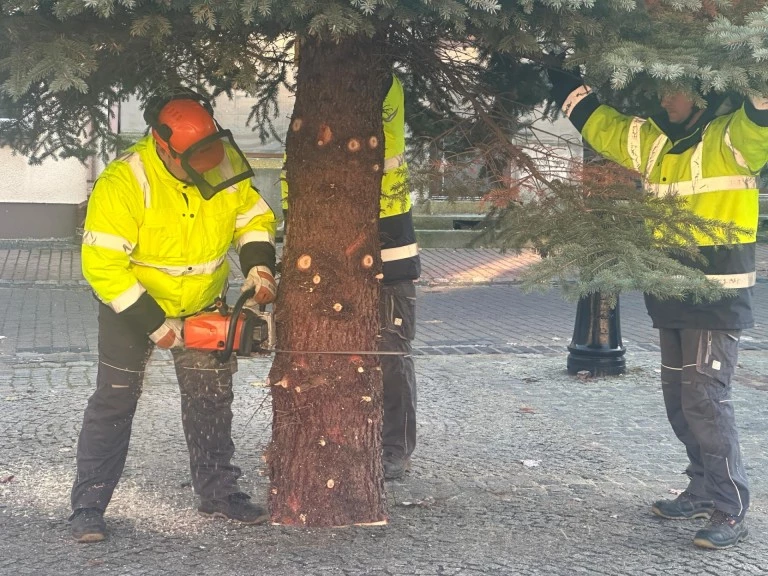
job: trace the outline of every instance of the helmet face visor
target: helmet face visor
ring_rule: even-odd
[[[198,173],[202,174],[212,170],[221,164],[224,159],[225,153],[224,144],[219,138],[203,146],[196,145],[189,147],[194,149],[188,158],[188,162],[192,169]]]
[[[181,166],[186,172],[192,181],[197,187],[204,199],[209,200],[217,193],[246,179],[251,178],[254,174],[247,160],[235,142],[229,130],[221,130],[216,133],[206,137],[189,147],[179,157]]]

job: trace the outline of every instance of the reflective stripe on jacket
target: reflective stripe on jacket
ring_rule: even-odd
[[[650,193],[660,196],[674,194],[684,197],[686,207],[698,216],[732,223],[751,232],[738,236],[735,245],[727,246],[724,239],[717,240],[699,233],[694,236],[707,263],[685,263],[701,270],[711,279],[739,292],[736,297],[698,306],[685,301],[668,301],[662,304],[650,297],[645,298],[654,321],[659,327],[689,327],[721,329],[750,327],[753,323],[749,288],[755,284],[755,246],[758,211],[758,187],[756,175],[768,160],[768,128],[754,122],[743,107],[729,114],[717,117],[676,141],[671,140],[655,120],[624,115],[606,105],[600,105],[587,87],[582,86],[571,93],[562,107],[589,144],[600,154],[640,174],[645,188]]]
[[[167,316],[178,317],[193,314],[212,304],[225,288],[229,270],[226,255],[233,241],[238,251],[242,246],[255,242],[274,246],[275,220],[273,212],[247,179],[205,201],[195,186],[179,181],[168,172],[156,152],[153,138],[147,135],[121,157],[109,164],[97,181],[89,201],[82,247],[83,274],[99,298],[119,313],[133,305],[145,291],[156,300]]]
[[[389,283],[404,280],[414,280],[419,277],[421,269],[412,215],[410,192],[408,185],[409,176],[407,163],[405,159],[405,133],[404,92],[401,82],[394,74],[382,107],[382,114],[385,148],[384,167],[381,186],[379,232],[384,282]],[[288,184],[284,169],[281,175],[282,206],[285,213],[288,209]]]

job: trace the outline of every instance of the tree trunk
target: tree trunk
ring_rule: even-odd
[[[377,355],[363,354],[377,349],[379,281],[381,268],[378,230],[379,201],[384,150],[381,114],[386,77],[391,73],[383,61],[377,40],[359,37],[335,43],[311,39],[301,45],[297,81],[297,95],[287,141],[287,178],[290,189],[286,244],[283,252],[281,285],[276,307],[277,352],[269,377],[273,403],[272,441],[266,454],[271,482],[270,503],[272,522],[285,525],[337,526],[386,522],[381,460],[382,378]]]

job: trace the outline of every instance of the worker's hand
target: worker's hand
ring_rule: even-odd
[[[268,266],[253,266],[250,270],[241,289],[241,293],[253,288],[254,290],[254,296],[250,299],[246,301],[245,306],[252,307],[263,305],[273,302],[276,298],[277,288],[274,277]]]
[[[547,68],[547,75],[552,85],[551,94],[552,99],[560,108],[570,94],[579,87],[583,85],[581,73],[578,67],[565,70],[562,66],[554,65]]]
[[[148,336],[159,348],[167,349],[178,348],[182,348],[184,344],[182,337],[183,320],[176,318],[166,318],[162,325]]]

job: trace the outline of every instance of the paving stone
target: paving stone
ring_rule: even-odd
[[[693,533],[703,522],[665,522],[649,514],[650,502],[684,486],[685,455],[666,422],[658,377],[658,343],[639,294],[622,295],[621,310],[629,371],[623,377],[579,379],[566,375],[565,360],[576,308],[555,293],[522,294],[508,268],[495,277],[493,254],[449,251],[425,255],[428,273],[418,290],[415,360],[419,390],[418,445],[406,479],[386,484],[390,524],[382,528],[303,530],[275,526],[247,527],[205,520],[195,513],[195,499],[188,486],[188,458],[181,426],[178,389],[168,354],[157,353],[152,357],[136,417],[126,471],[107,515],[112,536],[102,545],[78,546],[71,543],[66,521],[77,439],[85,405],[96,383],[96,302],[79,275],[78,250],[53,243],[49,246],[0,247],[0,336],[0,470],[0,478],[15,477],[0,488],[0,576],[21,574],[94,575],[320,575],[594,575],[768,574],[768,452],[764,449],[768,428],[768,313],[758,304],[768,296],[768,282],[756,286],[758,327],[745,333],[733,399],[753,497],[749,541],[725,552],[703,553],[692,546]],[[242,360],[236,377],[234,433],[237,464],[244,468],[243,487],[264,502],[268,486],[260,456],[270,436],[271,414],[266,389],[250,385],[265,380],[270,358]],[[492,281],[461,283],[462,266],[485,266]],[[757,254],[762,276],[768,266],[768,251]],[[446,278],[447,284],[434,286],[436,274]],[[239,272],[230,254],[235,284]]]
[[[65,520],[74,466],[74,451],[83,408],[95,382],[95,364],[56,362],[0,365],[12,378],[0,381],[0,420],[4,428],[0,474],[15,474],[14,480],[0,486],[0,574],[190,574],[340,574],[435,575],[439,574],[514,575],[761,574],[768,562],[768,510],[762,505],[768,495],[768,456],[763,447],[768,428],[764,391],[737,384],[735,394],[744,454],[749,463],[754,503],[749,519],[753,538],[733,550],[706,554],[692,547],[692,534],[702,522],[665,522],[650,515],[649,502],[683,486],[685,458],[665,419],[654,353],[628,352],[634,371],[622,377],[581,380],[565,375],[562,359],[553,356],[483,355],[426,356],[415,359],[420,390],[419,441],[411,472],[403,481],[386,484],[391,523],[386,528],[306,530],[269,526],[245,527],[202,519],[194,513],[195,498],[183,485],[189,477],[172,364],[161,356],[153,357],[136,417],[126,472],[107,514],[111,535],[107,543],[91,546],[71,545]],[[236,381],[234,432],[237,462],[244,470],[243,487],[263,502],[267,490],[260,455],[269,439],[270,414],[265,390],[247,384],[265,378],[270,359],[243,360]],[[768,360],[762,352],[743,353],[744,371],[758,373],[768,370]],[[541,461],[531,469],[520,463],[527,458]]]

